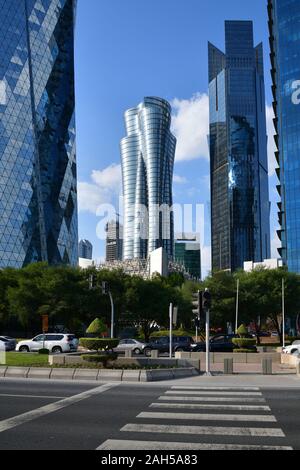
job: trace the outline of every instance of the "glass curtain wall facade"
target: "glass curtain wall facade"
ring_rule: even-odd
[[[121,142],[121,152],[123,183],[124,209],[124,226],[123,259],[146,259],[153,250],[163,247],[170,259],[174,257],[174,226],[173,213],[171,209],[173,204],[172,191],[173,172],[176,144],[176,140],[170,131],[171,119],[171,108],[168,102],[162,99],[154,97],[147,97],[141,104],[125,113],[126,136]]]
[[[188,273],[195,279],[200,280],[201,278],[201,251],[200,244],[194,243],[181,243],[177,242],[175,245],[175,260],[178,264],[183,265]]]
[[[75,132],[74,101],[74,29],[76,0],[0,0],[0,203],[0,267],[21,267],[32,262],[43,261],[53,264],[78,264],[77,186],[76,181]]]
[[[270,257],[270,210],[268,180],[267,141],[265,101],[263,57],[263,48],[261,44],[254,48],[253,35],[253,24],[249,21],[225,21],[225,34],[226,52],[224,53],[209,42],[209,87],[210,109],[210,150],[211,172],[212,234],[212,266],[214,271],[223,270],[234,271],[243,267],[244,261],[261,261]]]
[[[282,201],[278,204],[280,229],[278,233],[282,246],[279,252],[284,262],[292,272],[300,273],[300,102],[299,98],[300,80],[300,4],[299,0],[269,0],[268,5],[271,53],[273,88],[272,86],[274,100],[273,105],[275,116],[274,124],[276,132],[275,139],[277,147],[276,157],[278,165],[277,174],[280,181],[278,191]]]
[[[87,240],[80,240],[79,245],[79,258],[88,259],[88,260],[92,260],[93,256],[93,247],[92,243]]]

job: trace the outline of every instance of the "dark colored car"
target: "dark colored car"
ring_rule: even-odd
[[[211,338],[210,341],[210,351],[213,352],[233,352],[233,351],[235,347],[233,343],[232,344],[232,339],[238,337],[234,334],[230,335],[226,335],[222,334],[224,335],[217,335]],[[195,352],[205,352],[206,350],[206,343],[204,342],[203,342],[191,345],[191,347],[190,351]]]
[[[12,338],[4,336],[0,336],[0,340],[2,344],[4,347],[5,351],[14,351],[16,346],[16,340]]]
[[[161,353],[168,353],[170,349],[170,344],[168,335],[163,337],[155,338],[151,338],[149,343],[147,343],[144,349],[144,353],[148,358],[151,354],[151,350],[157,350]],[[172,340],[172,348],[173,352],[179,352],[190,351],[193,343],[193,337],[184,336],[178,337],[180,336],[174,336]]]

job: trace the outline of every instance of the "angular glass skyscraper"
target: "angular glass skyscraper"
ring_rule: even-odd
[[[21,267],[34,261],[44,261],[50,264],[78,264],[78,238],[74,103],[74,28],[76,0],[0,0],[0,220],[0,267]]]
[[[172,207],[173,203],[172,194],[173,170],[175,157],[176,141],[170,130],[171,118],[171,108],[168,102],[162,99],[154,97],[147,97],[141,104],[125,113],[125,121],[127,136],[121,142],[121,150],[124,205],[124,229],[123,256],[124,260],[133,259],[146,259],[150,253],[159,248],[163,247],[170,259],[174,254],[174,225]]]
[[[272,86],[274,100],[273,106],[276,117],[274,121],[276,132],[275,140],[278,150],[276,154],[278,165],[277,174],[280,181],[278,189],[282,201],[278,204],[279,212],[279,221],[281,229],[278,233],[281,240],[282,247],[279,251],[285,264],[287,264],[290,271],[300,273],[300,103],[299,99],[300,91],[294,99],[294,92],[300,89],[300,0],[269,0],[268,4],[273,87]]]
[[[244,261],[261,261],[270,257],[270,210],[268,180],[267,141],[263,59],[262,43],[254,48],[253,37],[253,24],[249,21],[225,21],[226,50],[225,54],[209,42],[209,86],[210,108],[210,145],[211,179],[212,241],[212,267],[214,271],[221,270],[233,271],[243,267]]]

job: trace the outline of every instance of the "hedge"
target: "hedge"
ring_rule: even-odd
[[[255,349],[234,349],[233,352],[236,353],[246,353],[257,354],[257,350]]]
[[[246,349],[252,346],[256,346],[256,339],[254,338],[233,338],[232,341],[232,343],[236,346],[241,349]]]
[[[117,347],[119,343],[119,339],[99,338],[81,338],[79,343],[82,347],[92,351],[97,350],[95,351],[100,351],[100,350],[104,351],[111,350]]]
[[[118,355],[114,353],[110,354],[96,355],[84,355],[82,356],[83,360],[89,362],[94,363],[101,364],[104,366],[102,367],[107,367],[107,364],[111,361],[115,361],[118,357]]]

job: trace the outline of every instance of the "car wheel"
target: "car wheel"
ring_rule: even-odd
[[[58,346],[54,347],[53,346],[52,353],[55,354],[60,354],[62,353],[62,349]]]
[[[136,355],[140,355],[141,353],[140,349],[137,348],[133,350],[133,353]]]
[[[297,353],[298,354],[299,353],[298,349],[293,349],[291,352],[291,354],[296,354]]]
[[[146,357],[150,357],[151,355],[151,349],[146,349],[145,348],[144,353]]]
[[[22,346],[19,348],[19,352],[23,352],[28,353],[29,351],[29,350],[28,346]]]

